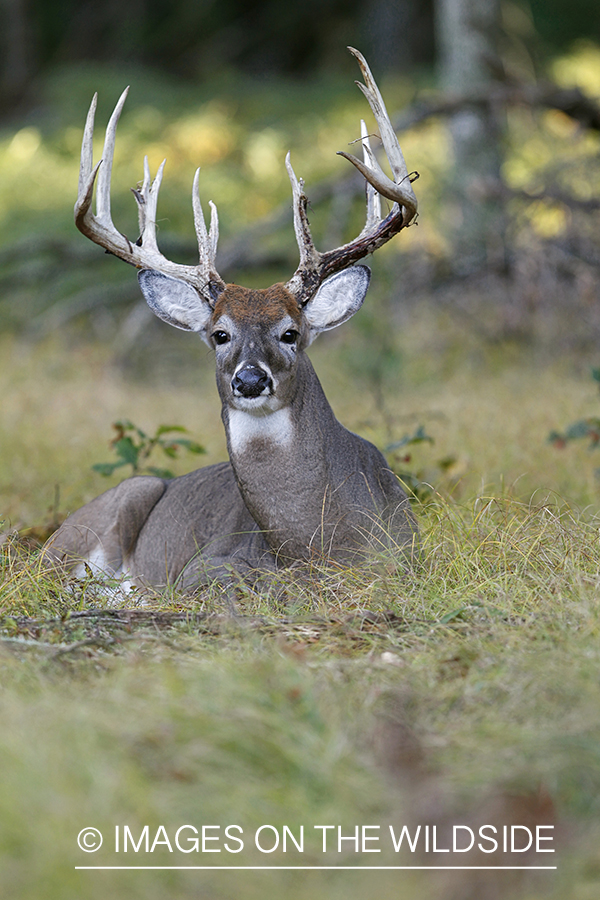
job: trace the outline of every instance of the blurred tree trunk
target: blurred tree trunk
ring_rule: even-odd
[[[504,211],[496,189],[500,178],[502,121],[499,114],[491,104],[460,110],[451,118],[450,126],[454,155],[453,183],[451,193],[454,203],[452,214],[455,270],[465,274],[486,265],[501,266],[504,262]],[[495,73],[501,69],[497,51],[497,39],[500,28],[500,0],[436,0],[436,32],[441,86],[448,94],[466,94],[493,86]]]
[[[4,108],[11,106],[23,96],[33,72],[34,57],[29,15],[28,0],[0,0],[0,20],[2,24],[0,31],[0,105]]]
[[[431,64],[434,56],[433,37],[433,0],[364,0],[362,7],[361,28],[365,36],[365,46],[363,50],[373,68],[380,72],[409,72],[416,66],[427,62]]]

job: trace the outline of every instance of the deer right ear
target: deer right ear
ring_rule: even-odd
[[[310,329],[310,342],[323,331],[337,327],[356,313],[363,303],[369,284],[371,271],[367,266],[359,265],[350,267],[330,277],[323,282],[316,293],[303,308],[304,317]]]
[[[198,333],[208,343],[206,331],[212,316],[212,308],[209,302],[189,283],[151,269],[142,269],[138,274],[138,280],[143,294],[151,310],[164,321],[177,328]]]

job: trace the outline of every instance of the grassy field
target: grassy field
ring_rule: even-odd
[[[384,446],[423,425],[435,442],[416,445],[406,466],[435,488],[416,509],[422,533],[422,560],[403,576],[356,571],[329,573],[311,586],[288,579],[284,597],[242,595],[238,620],[229,619],[217,588],[193,600],[159,595],[121,610],[109,606],[94,582],[65,587],[39,571],[35,549],[12,536],[2,543],[0,741],[0,894],[8,898],[234,897],[357,898],[365,895],[457,898],[595,898],[600,888],[599,535],[596,460],[584,445],[558,450],[546,441],[549,431],[596,412],[599,397],[586,365],[577,359],[545,360],[516,347],[483,348],[450,319],[424,309],[406,315],[398,336],[395,369],[386,375],[384,405],[369,380],[348,368],[361,326],[317,343],[312,359],[341,421]],[[58,512],[62,516],[113,483],[91,472],[91,464],[109,459],[110,422],[126,416],[148,430],[162,423],[184,424],[207,446],[206,463],[223,458],[225,451],[210,355],[176,334],[186,364],[173,382],[172,344],[156,345],[157,372],[133,380],[114,367],[106,347],[56,339],[32,345],[5,336],[0,351],[0,504],[6,532],[46,524]],[[555,854],[393,852],[389,829],[437,827],[442,848],[454,825],[553,825]],[[79,871],[76,865],[299,866],[558,865],[557,871],[174,871]],[[263,825],[305,836],[304,850],[260,852],[253,835]],[[207,852],[180,852],[173,841],[183,825],[210,826]],[[373,826],[381,854],[357,853],[351,840],[337,846],[337,825],[350,837],[356,826]],[[128,826],[137,844],[147,824],[150,849],[115,853],[115,828]],[[105,841],[98,854],[80,851],[76,836],[88,825],[100,829]],[[244,850],[232,841],[223,834],[233,824],[243,829]],[[324,854],[319,825],[334,825]],[[263,848],[273,847],[274,830],[264,830]],[[198,463],[183,459],[178,472]]]

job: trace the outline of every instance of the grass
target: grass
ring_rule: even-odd
[[[542,366],[514,349],[456,353],[451,324],[434,331],[423,309],[406,326],[412,340],[397,348],[403,394],[388,390],[385,415],[372,404],[368,388],[348,390],[341,348],[361,337],[351,331],[315,349],[315,363],[336,412],[344,422],[383,444],[391,422],[398,435],[423,421],[436,443],[417,447],[410,465],[437,474],[437,489],[418,510],[423,542],[422,558],[412,572],[380,576],[364,570],[329,574],[311,586],[288,579],[284,598],[243,594],[233,623],[217,588],[193,600],[172,596],[148,597],[123,609],[109,606],[94,581],[66,586],[40,570],[35,552],[19,538],[1,545],[0,730],[0,885],[3,898],[47,898],[239,896],[362,897],[368,892],[429,897],[595,898],[599,887],[598,800],[600,785],[599,624],[600,551],[593,455],[578,446],[561,453],[545,442],[549,430],[596,411],[597,395],[592,382],[574,359]],[[14,525],[31,526],[47,520],[58,483],[63,513],[111,484],[90,471],[91,464],[106,458],[111,421],[129,416],[150,429],[164,421],[184,423],[208,448],[207,463],[225,454],[210,361],[201,350],[192,376],[181,372],[178,385],[127,379],[114,368],[104,348],[50,341],[34,346],[4,337],[0,365],[1,396],[0,457],[3,510]],[[491,821],[555,824],[559,870],[533,878],[522,873],[316,872],[79,872],[75,865],[432,864],[429,856],[383,854],[321,853],[313,825],[332,823],[351,835],[356,824],[400,827]],[[146,824],[152,839],[163,824],[170,839],[184,825],[241,825],[246,843],[242,854],[172,854],[162,844],[151,854],[115,854],[111,845],[115,825],[128,825],[137,840]],[[251,836],[264,824],[306,831],[306,852],[261,854]],[[106,845],[95,855],[77,849],[77,833],[88,825],[103,831]],[[456,462],[443,471],[437,461],[451,454]],[[532,856],[512,856],[510,863],[532,863]]]
[[[211,357],[195,338],[158,325],[127,345],[127,304],[136,294],[131,272],[73,238],[72,206],[82,121],[93,90],[100,89],[99,132],[124,84],[134,85],[119,130],[114,177],[115,222],[124,232],[136,233],[129,187],[137,182],[144,152],[154,169],[166,153],[169,163],[160,203],[161,245],[189,251],[191,173],[202,164],[202,196],[218,202],[224,238],[290,198],[282,160],[288,147],[309,188],[343,169],[334,152],[346,146],[366,108],[353,84],[208,84],[185,91],[150,74],[86,67],[59,72],[43,84],[39,115],[0,134],[0,237],[3,243],[0,354],[0,515],[5,533],[21,531],[0,544],[0,896],[16,900],[229,897],[351,900],[368,895],[490,900],[507,897],[595,900],[600,890],[599,539],[597,461],[582,445],[561,452],[547,442],[548,433],[597,412],[598,396],[584,359],[503,343],[484,346],[468,325],[435,307],[404,308],[402,266],[388,305],[376,291],[394,269],[393,252],[381,251],[392,268],[375,270],[369,304],[340,334],[323,335],[311,355],[339,420],[385,448],[422,425],[435,441],[410,447],[411,460],[395,459],[435,488],[418,510],[423,558],[408,573],[331,572],[311,584],[286,577],[283,593],[239,595],[239,616],[232,621],[217,587],[192,600],[171,595],[131,597],[127,607],[111,606],[95,580],[68,585],[41,570],[32,538],[118,480],[101,478],[91,467],[110,458],[111,422],[129,418],[151,434],[159,424],[184,424],[207,449],[204,465],[226,456]],[[447,860],[409,852],[368,854],[321,852],[313,825],[339,825],[350,835],[356,825],[437,826],[444,840],[450,823],[555,824],[557,853],[557,873],[342,872],[76,871],[77,864],[429,864]],[[534,121],[526,110],[512,110],[507,126],[505,178],[512,188],[535,190],[548,162],[561,159],[561,186],[586,199],[597,154],[597,136],[574,130],[559,113]],[[443,124],[433,121],[401,137],[409,167],[418,166],[422,224],[401,237],[406,253],[425,248],[437,259],[447,245],[442,208],[450,158]],[[243,853],[171,853],[160,843],[152,854],[113,852],[114,826],[156,836],[162,824],[172,842],[178,826],[236,825],[244,829]],[[570,220],[562,206],[535,202],[515,217],[515,235],[559,236]],[[306,852],[260,854],[251,835],[264,824],[306,831]],[[97,855],[78,850],[77,835],[87,825],[101,829],[106,841]],[[413,86],[400,81],[382,85],[390,108],[400,109],[412,96]],[[311,215],[319,245],[336,224],[328,206],[316,206]],[[486,857],[480,853],[459,859],[474,864],[531,863],[530,854]],[[94,336],[108,335],[129,364],[128,375]],[[293,243],[291,229],[265,242],[285,255]],[[568,330],[588,331],[588,313]],[[29,341],[5,332],[29,327]],[[178,474],[195,461],[173,462]]]
[[[194,893],[186,876],[142,873],[135,883],[116,875],[108,882],[90,874],[75,876],[70,867],[81,863],[73,841],[80,828],[89,823],[111,835],[115,824],[128,824],[137,836],[144,825],[241,824],[246,835],[261,825],[343,824],[349,834],[355,824],[443,820],[455,810],[468,822],[495,796],[535,797],[541,787],[551,798],[552,821],[562,825],[561,877],[555,879],[556,896],[579,897],[578,884],[594,878],[598,786],[598,591],[600,571],[596,526],[555,510],[483,497],[470,512],[437,499],[423,515],[424,559],[412,576],[373,582],[353,571],[283,616],[258,597],[240,601],[241,621],[233,624],[221,615],[217,596],[196,602],[158,599],[140,611],[103,610],[90,586],[74,595],[40,578],[30,557],[5,549],[4,620],[1,661],[3,734],[0,745],[5,760],[3,853],[22,864],[3,867],[6,896],[95,896],[108,887],[118,895],[149,896],[163,889],[178,897]],[[343,889],[326,875],[303,884],[282,873],[273,876],[278,890],[295,896],[335,896]],[[241,891],[239,879],[196,881],[217,898]],[[413,763],[403,729],[409,732],[425,762]],[[260,877],[243,885],[244,897],[267,889]],[[421,893],[440,888],[431,875],[414,885]],[[352,876],[344,891],[360,897],[365,884]],[[107,851],[93,860],[109,865],[124,862]],[[372,879],[391,892],[393,879],[377,872]],[[251,847],[243,859],[246,864],[266,863]],[[406,775],[423,786],[413,797],[406,787]],[[302,862],[323,863],[315,845]],[[173,857],[155,856],[152,864],[169,864]],[[19,887],[11,893],[10,871]],[[283,866],[287,857],[268,857]]]

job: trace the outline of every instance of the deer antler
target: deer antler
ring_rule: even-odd
[[[148,159],[144,158],[144,178],[141,188],[133,190],[138,207],[140,237],[134,244],[116,229],[112,221],[110,206],[110,186],[117,125],[128,93],[128,87],[121,96],[107,126],[102,159],[93,167],[93,136],[97,94],[93,98],[87,117],[82,144],[78,197],[74,210],[76,227],[86,236],[109,252],[139,268],[150,268],[189,282],[209,299],[224,288],[224,283],[214,266],[218,239],[218,217],[215,205],[211,202],[211,221],[208,233],[198,193],[199,169],[195,173],[192,195],[194,218],[199,250],[199,266],[180,265],[166,259],[159,251],[156,238],[156,217],[158,196],[166,160],[160,165],[155,179],[151,182]],[[95,183],[96,187],[96,211],[95,216],[91,209]]]
[[[325,278],[351,265],[376,250],[415,219],[417,212],[417,202],[403,155],[379,90],[366,61],[360,52],[349,46],[350,51],[357,59],[366,84],[356,82],[370,104],[378,126],[383,144],[393,175],[393,181],[383,172],[371,148],[365,123],[361,120],[361,138],[363,150],[363,161],[350,154],[340,151],[340,155],[352,162],[365,178],[367,183],[367,216],[364,228],[355,240],[334,250],[319,254],[314,245],[307,216],[307,200],[302,179],[297,178],[291,165],[289,153],[285,159],[293,193],[294,227],[300,255],[299,267],[285,287],[294,295],[301,307],[307,303]],[[394,202],[394,207],[384,220],[381,215],[380,195]]]
[[[226,287],[215,265],[218,237],[218,218],[216,206],[210,201],[211,213],[210,226],[207,230],[198,192],[199,168],[195,173],[192,195],[193,212],[199,251],[199,264],[195,266],[177,264],[165,258],[158,248],[156,237],[156,219],[158,196],[166,160],[161,163],[155,178],[151,181],[148,159],[144,158],[144,179],[141,187],[133,190],[138,207],[140,237],[133,243],[113,225],[110,207],[110,187],[117,126],[128,92],[128,87],[122,94],[108,123],[102,159],[93,166],[93,139],[97,94],[93,98],[87,117],[82,144],[78,197],[74,208],[76,226],[86,236],[109,252],[138,268],[150,268],[187,281],[212,301]],[[288,154],[285,162],[293,192],[294,227],[300,255],[299,266],[286,286],[301,306],[305,305],[325,278],[351,265],[376,250],[416,218],[417,204],[404,158],[377,85],[362,54],[353,48],[348,48],[357,59],[366,84],[357,83],[369,102],[379,128],[383,145],[392,170],[393,181],[383,172],[371,148],[365,123],[361,122],[362,161],[350,154],[340,151],[365,177],[367,184],[367,216],[364,228],[355,240],[334,250],[319,254],[313,243],[307,215],[307,200],[302,179],[296,177]],[[382,219],[380,195],[394,202],[391,212]],[[96,184],[96,214],[90,209]]]

